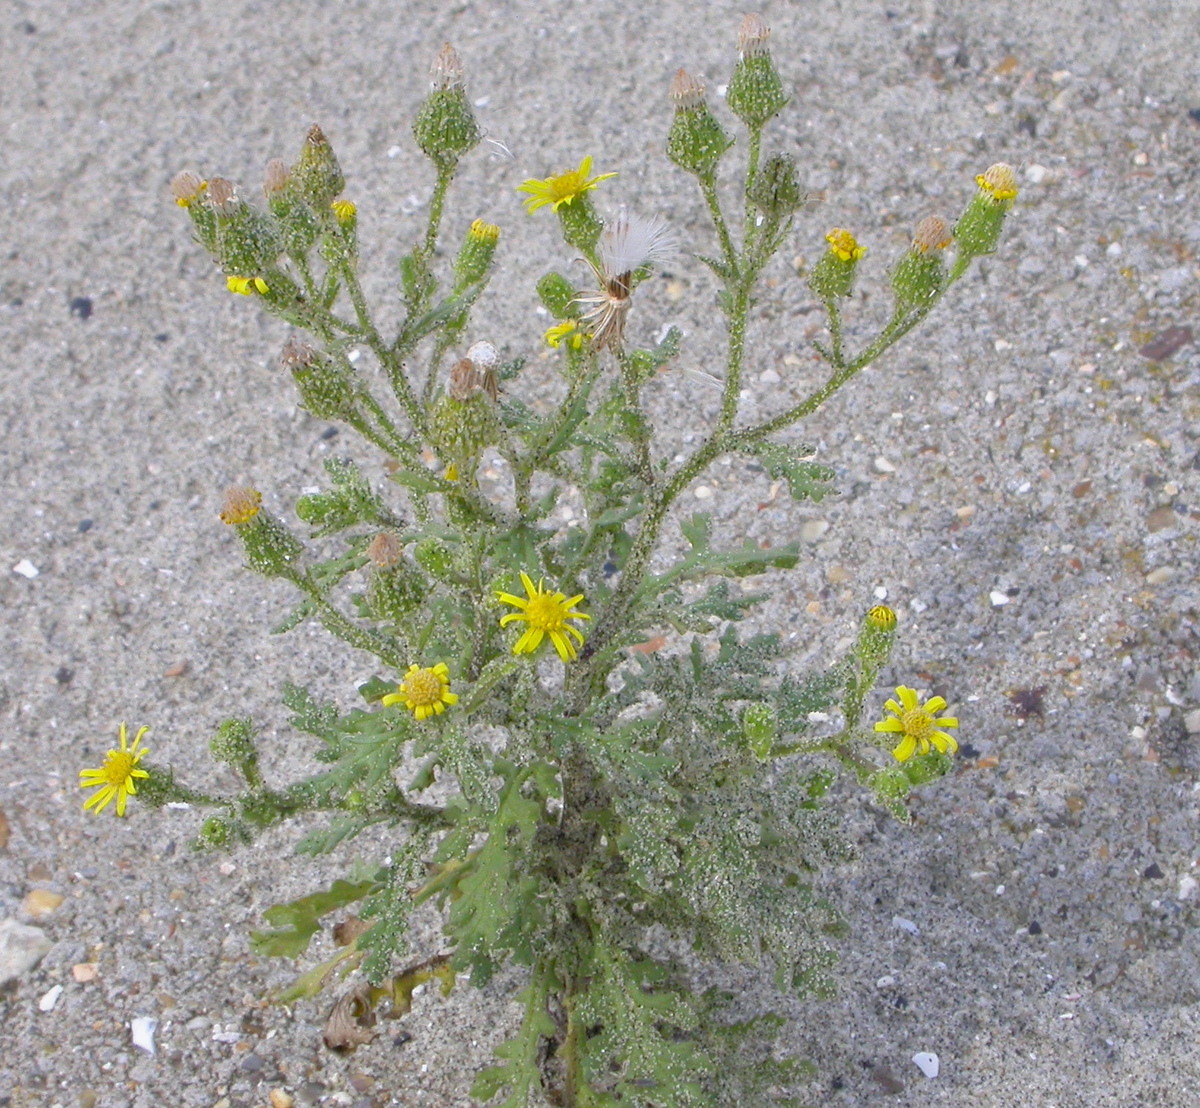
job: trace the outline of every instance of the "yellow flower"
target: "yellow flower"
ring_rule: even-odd
[[[250,296],[256,291],[261,294],[265,294],[270,290],[265,280],[260,277],[227,276],[227,289],[236,294]]]
[[[545,332],[544,339],[553,348],[558,348],[565,340],[571,350],[580,350],[587,336],[587,332],[581,328],[579,320],[575,319],[568,319],[552,327]]]
[[[568,599],[562,592],[551,592],[544,590],[542,580],[536,585],[528,575],[522,571],[520,577],[527,594],[525,598],[502,592],[496,594],[500,601],[517,607],[521,611],[506,614],[499,620],[502,627],[513,621],[524,621],[529,625],[513,647],[513,654],[533,653],[539,646],[544,636],[548,634],[560,658],[566,663],[578,657],[577,645],[567,636],[573,636],[581,646],[585,639],[580,631],[569,624],[568,620],[588,620],[591,616],[573,610],[575,605],[584,599],[582,593]]]
[[[1015,171],[1011,166],[1005,163],[995,163],[983,173],[976,176],[976,182],[983,193],[987,195],[996,202],[1001,202],[1014,199],[1018,194]]]
[[[958,728],[958,719],[954,717],[936,717],[936,713],[948,706],[946,700],[938,695],[920,704],[917,691],[900,685],[896,690],[899,701],[888,699],[884,707],[894,715],[874,724],[875,732],[900,734],[904,736],[892,752],[897,761],[905,762],[918,753],[927,754],[932,746],[944,754],[954,754],[958,748],[956,740],[949,734],[936,728]]]
[[[468,236],[476,241],[493,244],[497,242],[500,235],[500,226],[489,223],[482,219],[475,219],[468,230]]]
[[[128,795],[136,795],[135,779],[149,777],[149,772],[138,767],[138,763],[148,751],[139,745],[149,728],[144,726],[138,730],[132,744],[128,743],[126,724],[122,722],[119,729],[120,750],[108,750],[104,763],[100,768],[83,770],[80,774],[80,788],[99,788],[84,804],[84,809],[99,813],[116,797],[116,815],[121,818],[125,815]]]
[[[446,706],[458,703],[458,695],[450,691],[448,668],[445,663],[440,663],[427,669],[412,663],[396,692],[382,697],[381,703],[386,706],[402,703],[413,712],[417,720],[424,720],[435,714],[443,714]]]
[[[519,186],[517,191],[529,193],[531,197],[524,202],[528,211],[532,212],[546,205],[551,205],[556,212],[562,204],[571,204],[577,197],[594,188],[602,181],[614,177],[617,173],[608,173],[589,178],[593,159],[589,156],[583,159],[578,169],[544,179],[529,179]]]
[[[867,251],[859,244],[851,231],[841,228],[834,228],[826,236],[831,252],[844,262],[856,261],[864,257]]]
[[[344,225],[349,223],[355,218],[357,209],[355,204],[351,201],[342,199],[331,202],[331,209],[338,223]]]
[[[219,518],[228,525],[238,525],[247,523],[258,514],[261,509],[262,496],[259,491],[249,487],[235,486],[226,490]]]

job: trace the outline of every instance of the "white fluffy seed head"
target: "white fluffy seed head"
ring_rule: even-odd
[[[661,216],[643,217],[628,214],[622,209],[603,231],[599,243],[599,253],[605,282],[609,282],[647,266],[659,266],[676,251],[676,243],[667,223]]]

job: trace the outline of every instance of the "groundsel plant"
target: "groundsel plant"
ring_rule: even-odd
[[[376,489],[349,459],[330,459],[326,489],[299,497],[293,524],[268,513],[257,488],[230,488],[219,516],[240,538],[249,569],[294,585],[298,599],[276,632],[316,620],[376,670],[349,710],[290,685],[282,693],[294,728],[314,738],[322,772],[288,785],[264,779],[253,720],[233,717],[219,726],[210,749],[242,782],[228,794],[188,787],[144,758],[143,728],[81,777],[92,808],[178,802],[211,811],[197,834],[201,848],[236,848],[277,822],[302,817],[301,856],[346,850],[366,830],[382,856],[311,895],[271,908],[253,942],[259,953],[301,959],[327,919],[337,948],[280,999],[335,993],[325,1032],[329,1046],[348,1049],[371,1038],[377,1017],[406,1013],[419,983],[486,985],[505,963],[519,966],[521,1023],[470,1090],[479,1101],[514,1108],[539,1105],[665,1107],[762,1104],[803,1080],[803,1068],[772,1053],[774,1015],[735,1022],[720,991],[697,989],[705,964],[761,964],[785,994],[827,990],[838,912],[816,892],[816,874],[850,854],[828,791],[840,772],[902,820],[909,791],[946,774],[957,746],[945,697],[902,686],[876,710],[876,686],[897,634],[896,613],[880,605],[866,611],[851,650],[817,673],[796,673],[777,634],[739,634],[739,624],[766,596],[743,583],[797,564],[796,545],[721,544],[709,517],[679,510],[681,495],[722,455],[781,482],[801,502],[825,498],[833,475],[791,431],[929,314],[976,257],[994,252],[1017,190],[1008,165],[987,168],[956,222],[926,216],[888,272],[894,305],[881,331],[855,351],[841,317],[866,250],[848,228],[831,228],[794,299],[815,298],[827,314],[823,381],[806,393],[798,383],[758,422],[740,412],[757,282],[807,204],[792,155],[763,151],[765,126],[788,102],[759,16],[745,17],[725,102],[746,132],[738,150],[695,77],[675,75],[666,155],[699,186],[715,231],[695,261],[715,274],[726,333],[717,409],[690,454],[663,448],[646,401],[647,382],[675,370],[680,331],[646,346],[648,326],[631,313],[638,289],[670,255],[692,265],[662,215],[628,211],[603,219],[595,201],[621,190],[613,172],[595,173],[590,153],[572,170],[521,184],[531,218],[558,223],[564,271],[545,274],[536,288],[554,326],[518,345],[479,328],[471,309],[492,275],[500,228],[464,219],[457,249],[444,256],[449,185],[480,138],[455,51],[443,48],[413,131],[434,172],[427,226],[398,266],[403,322],[384,334],[358,280],[359,219],[330,142],[314,125],[294,164],[268,163],[264,210],[227,179],[180,174],[172,190],[229,289],[296,328],[279,359],[312,417],[347,424],[388,457],[391,485]],[[409,915],[425,905],[443,912],[444,947],[410,950]],[[556,350],[557,387],[526,385],[525,357],[543,343]],[[569,494],[583,506],[570,526],[553,521],[556,504]]]

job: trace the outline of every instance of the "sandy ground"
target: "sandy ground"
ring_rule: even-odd
[[[806,432],[839,474],[840,499],[799,508],[736,463],[719,464],[704,487],[723,534],[804,538],[806,557],[759,620],[792,636],[800,659],[825,659],[878,595],[900,610],[902,638],[890,679],[947,688],[963,721],[960,769],[914,802],[915,826],[904,829],[855,798],[847,819],[862,856],[827,882],[850,922],[834,1001],[791,1005],[782,1045],[818,1065],[804,1104],[1128,1106],[1200,1104],[1200,824],[1196,576],[1200,486],[1200,352],[1191,343],[1155,360],[1138,352],[1168,327],[1197,326],[1200,13],[1194,0],[991,4],[846,1],[766,5],[778,65],[796,94],[768,147],[794,151],[821,203],[805,216],[762,297],[751,341],[750,403],[767,412],[807,390],[819,370],[807,346],[819,318],[793,264],[816,257],[829,225],[853,226],[870,245],[859,333],[883,311],[880,276],[921,215],[958,212],[979,170],[1000,158],[1021,166],[1022,195],[1003,249],[957,288],[935,320],[821,411]],[[407,130],[434,52],[448,38],[460,48],[489,142],[468,159],[447,217],[453,239],[478,215],[503,225],[501,272],[476,317],[479,336],[543,365],[533,282],[547,267],[569,265],[547,215],[525,215],[514,186],[595,155],[597,170],[620,170],[604,199],[667,215],[691,250],[713,249],[699,196],[663,155],[669,76],[680,64],[722,86],[741,9],[730,3],[250,3],[14,2],[2,17],[3,211],[0,558],[5,637],[0,657],[0,803],[11,833],[0,855],[0,915],[39,925],[54,946],[0,996],[0,1105],[260,1105],[281,1086],[307,1104],[456,1106],[514,1017],[511,974],[483,990],[419,998],[413,1013],[348,1059],[320,1047],[321,1005],[269,1008],[261,998],[293,969],[254,958],[245,937],[265,908],[336,875],[341,857],[312,870],[290,855],[294,826],[226,859],[190,853],[197,812],[134,813],[123,823],[82,813],[77,770],[98,763],[122,719],[152,726],[152,755],[194,781],[211,776],[205,741],[224,716],[251,713],[265,730],[271,779],[286,782],[311,764],[276,695],[286,678],[350,704],[370,665],[318,631],[269,636],[291,597],[241,570],[234,537],[214,519],[223,486],[251,479],[283,515],[333,452],[370,459],[363,445],[300,412],[273,362],[286,330],[225,290],[166,191],[178,169],[231,176],[254,190],[267,157],[293,156],[308,124],[319,120],[335,143],[358,206],[369,293],[386,303],[397,258],[422,224],[431,178]],[[715,395],[678,369],[705,369],[715,341],[711,279],[686,255],[670,278],[640,295],[631,329],[647,338],[672,321],[686,332],[682,358],[651,390],[669,450],[712,416]],[[134,1017],[158,1019],[155,1056],[131,1045]],[[57,910],[33,920],[23,906],[34,889],[65,896]],[[1040,687],[1041,711],[1019,718],[1011,695]],[[939,1055],[940,1075],[928,1080],[910,1059],[917,1050]],[[414,935],[420,954],[439,948],[431,918]]]

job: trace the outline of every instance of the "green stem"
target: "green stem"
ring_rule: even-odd
[[[716,191],[715,182],[712,178],[701,178],[699,183],[709,208],[710,214],[718,234],[725,263],[733,279],[738,280],[739,267],[738,256],[725,220]]]
[[[322,625],[333,634],[352,646],[373,654],[386,664],[401,671],[406,668],[406,659],[389,640],[377,632],[357,625],[329,602],[316,584],[307,574],[298,572],[290,578],[297,587],[308,596],[319,612]]]

